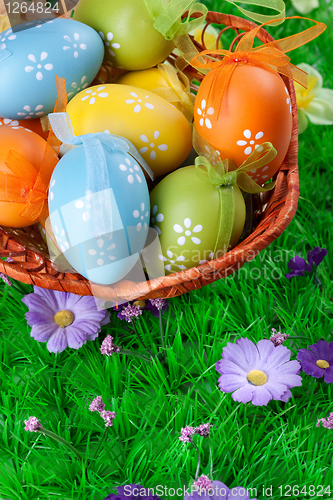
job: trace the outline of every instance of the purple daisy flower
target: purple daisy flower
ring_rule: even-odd
[[[303,348],[298,351],[297,358],[301,364],[301,369],[307,374],[317,378],[324,376],[324,381],[327,383],[333,383],[333,342],[329,343],[326,341],[319,341],[315,344],[309,345],[307,349]]]
[[[112,493],[103,500],[133,500],[137,499],[146,500],[161,500],[160,497],[151,494],[152,488],[144,488],[143,486],[136,484],[128,484],[130,485],[121,486],[117,487],[117,494]]]
[[[230,490],[225,484],[219,481],[213,481],[209,489],[200,489],[200,485],[193,484],[192,488],[190,493],[186,493],[183,500],[200,500],[204,498],[211,500],[257,500],[256,498],[251,499],[246,489],[242,487],[235,487]],[[206,481],[207,486],[210,484]]]
[[[293,270],[289,273],[285,274],[285,278],[289,279],[296,276],[304,276],[304,272],[311,272],[313,269],[313,265],[318,266],[322,261],[327,254],[328,253],[326,249],[318,247],[315,247],[314,249],[308,252],[308,264],[305,259],[296,255],[295,257],[290,260],[287,265],[290,270]]]
[[[25,296],[22,300],[30,310],[25,315],[28,325],[32,327],[31,333],[31,337],[40,342],[48,342],[47,345],[49,352],[62,352],[67,346],[71,348],[78,349],[89,340],[94,340],[98,335],[102,326],[110,322],[110,313],[101,307],[103,302],[91,296],[79,296],[71,293],[49,290],[34,286],[34,292]]]
[[[229,393],[233,392],[232,397],[235,401],[246,403],[250,401],[257,406],[267,405],[271,399],[287,402],[292,395],[290,390],[293,386],[302,386],[302,379],[298,374],[302,365],[296,360],[290,361],[291,350],[282,345],[275,347],[269,339],[261,339],[256,345],[247,338],[242,338],[233,343],[228,343],[223,350],[222,359],[216,363],[216,370],[220,373],[219,384],[221,391]]]

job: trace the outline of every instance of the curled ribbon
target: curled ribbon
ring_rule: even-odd
[[[59,140],[66,145],[70,145],[74,146],[83,145],[84,147],[86,159],[86,193],[90,192],[94,195],[91,199],[90,204],[91,208],[87,210],[90,216],[88,221],[90,231],[95,237],[112,232],[112,204],[108,168],[104,148],[106,148],[110,151],[120,151],[124,153],[128,153],[136,160],[153,180],[153,173],[147,164],[130,141],[122,137],[104,132],[95,133],[91,133],[79,136],[75,136],[71,122],[67,113],[62,112],[49,114],[49,119],[52,129]]]
[[[60,143],[54,135],[53,131],[50,130],[42,162],[39,171],[26,159],[17,152],[10,149],[4,162],[13,174],[0,172],[0,191],[5,195],[1,197],[1,201],[20,203],[25,203],[19,215],[25,218],[32,223],[38,220],[43,226],[48,215],[47,200],[47,196],[48,188],[52,173],[58,161],[58,155]],[[56,76],[57,94],[57,100],[54,108],[55,112],[66,110],[67,98],[65,80]]]
[[[246,33],[239,41],[234,52],[222,49],[213,51],[209,50],[204,51],[194,56],[191,61],[191,65],[196,68],[205,70],[210,69],[214,71],[209,90],[207,100],[208,106],[212,106],[217,112],[211,117],[214,121],[218,119],[222,100],[230,79],[234,71],[238,64],[248,64],[256,66],[272,72],[273,71],[280,73],[296,81],[306,88],[307,84],[307,74],[303,71],[290,63],[290,59],[285,53],[295,49],[319,36],[326,28],[326,24],[298,16],[284,18],[287,19],[304,19],[312,21],[315,25],[300,33],[256,47],[253,47],[254,40],[261,27],[273,23],[274,21],[268,21]],[[223,59],[207,61],[207,58],[200,62],[200,57],[207,56],[221,56]]]
[[[207,7],[199,3],[195,3],[197,0],[172,0],[168,1],[164,0],[144,0],[146,6],[152,19],[155,21],[153,25],[155,29],[161,33],[167,40],[172,40],[177,36],[184,34],[199,26],[204,21],[208,11]],[[187,19],[182,24],[181,20],[181,16],[187,11],[189,11]],[[199,18],[190,21],[189,19],[194,12],[199,13]]]
[[[207,158],[199,155],[195,160],[195,167],[196,175],[201,179],[212,184],[218,189],[219,193],[220,208],[219,212],[219,225],[218,232],[214,249],[214,255],[218,252],[220,256],[228,251],[234,223],[235,215],[235,191],[241,189],[246,192],[252,194],[269,191],[274,188],[275,182],[269,183],[263,187],[257,184],[246,172],[257,170],[262,167],[274,159],[277,153],[275,149],[271,143],[266,142],[252,152],[244,162],[237,169],[235,164],[230,160],[223,160],[213,166]]]
[[[195,97],[190,91],[190,85],[189,80],[185,74],[180,71],[177,73],[171,65],[163,64],[159,64],[157,68],[168,83],[169,87],[159,87],[155,89],[152,89],[152,91],[169,102],[172,103],[180,102],[182,108],[182,112],[189,122],[192,122],[193,118],[194,101]]]

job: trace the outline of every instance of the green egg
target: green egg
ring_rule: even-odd
[[[152,67],[166,59],[174,48],[174,43],[165,39],[153,26],[154,20],[150,15],[146,6],[144,0],[80,0],[74,12],[74,19],[91,27],[97,31],[103,39],[105,47],[105,60],[111,63],[115,67],[130,70],[140,70]]]
[[[151,205],[151,225],[158,232],[161,246],[161,253],[157,257],[163,262],[166,274],[190,268],[205,263],[212,258],[217,238],[220,220],[220,204],[219,191],[214,185],[199,178],[195,172],[195,166],[187,166],[174,171],[162,180],[153,190],[150,195]],[[234,189],[235,211],[234,223],[229,247],[234,247],[242,234],[246,212],[244,198],[239,188],[235,185]],[[222,217],[226,215],[222,213]]]

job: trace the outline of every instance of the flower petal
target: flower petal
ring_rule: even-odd
[[[308,125],[308,119],[306,115],[306,113],[303,108],[300,108],[296,111],[298,111],[298,134],[300,134],[302,133],[307,129]]]
[[[67,341],[68,343],[68,347],[76,349],[80,348],[84,344],[86,343],[86,337],[87,337],[86,333],[82,331],[82,330],[71,325],[71,326],[67,327],[66,330]]]
[[[51,352],[61,352],[68,346],[67,337],[65,332],[63,328],[59,327],[51,336],[47,344],[47,349]]]
[[[247,384],[233,393],[232,395],[232,399],[239,402],[246,403],[251,401],[253,396],[254,388],[255,386],[250,385],[252,384]]]
[[[32,337],[37,341],[40,342],[46,342],[50,337],[50,336],[54,334],[57,329],[62,329],[53,322],[53,324],[45,322],[42,323],[36,324],[32,327],[32,329],[30,335]]]
[[[246,385],[248,385],[248,380],[247,382],[246,377],[238,374],[234,374],[227,373],[229,374],[224,374],[220,377],[218,382],[220,389],[224,392],[229,393]]]
[[[329,125],[333,124],[333,103],[327,101],[319,98],[315,97],[308,105],[305,111],[308,118],[313,124],[320,125]]]
[[[256,386],[253,395],[252,401],[253,405],[258,406],[265,406],[269,403],[268,402],[272,400],[272,396],[270,392],[266,389],[265,385],[261,386]]]

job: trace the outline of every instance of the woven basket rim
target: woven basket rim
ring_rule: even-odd
[[[25,248],[7,235],[5,230],[0,227],[0,236],[2,240],[0,247],[0,256],[6,256],[11,255],[19,260],[12,263],[0,260],[0,272],[25,283],[33,284],[45,288],[62,291],[68,291],[82,295],[92,295],[105,299],[114,301],[143,299],[163,297],[167,298],[185,293],[193,289],[197,289],[232,273],[257,255],[260,251],[264,249],[284,231],[292,219],[296,211],[299,193],[298,168],[297,162],[298,144],[298,126],[295,90],[292,80],[283,77],[290,93],[292,105],[293,123],[291,142],[286,157],[279,170],[276,177],[277,183],[264,214],[263,218],[251,235],[223,256],[196,267],[143,282],[136,283],[123,280],[111,285],[98,285],[90,282],[81,276],[68,273],[56,273],[52,267],[51,262],[38,253]],[[254,22],[232,15],[209,11],[207,18],[208,23],[216,23],[233,29],[247,31],[257,26]],[[275,40],[264,28],[260,28],[258,36],[264,43]],[[11,238],[18,248],[18,252],[7,250],[8,243]],[[28,264],[34,261],[34,265]]]

